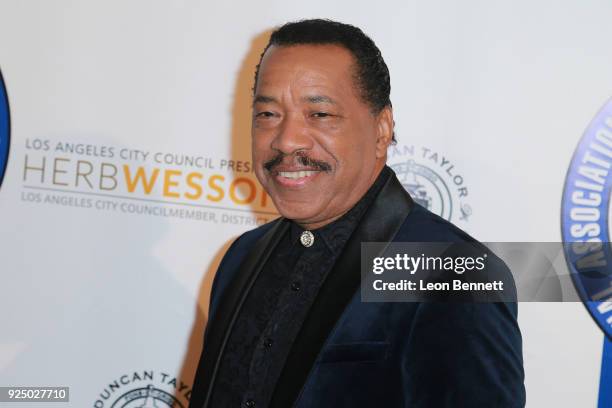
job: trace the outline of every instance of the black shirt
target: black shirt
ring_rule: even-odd
[[[299,240],[304,230],[294,221],[257,278],[238,316],[222,358],[212,396],[212,407],[228,408],[235,407],[266,407],[269,403],[276,384],[292,345],[321,286],[362,216],[371,204],[391,173],[390,169],[385,166],[374,183],[354,207],[334,222],[313,231],[314,239],[312,246],[306,247]]]

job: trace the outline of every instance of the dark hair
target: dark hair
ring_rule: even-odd
[[[374,113],[379,113],[384,107],[391,106],[390,95],[390,77],[388,68],[378,48],[372,39],[367,36],[362,30],[354,26],[326,19],[310,19],[286,23],[272,33],[269,41],[262,53],[255,72],[255,77],[253,91],[256,88],[261,61],[266,51],[272,46],[287,46],[309,44],[332,44],[342,46],[352,53],[355,60],[355,82],[360,94],[365,102],[370,105]],[[393,142],[395,142],[395,134],[393,134]]]

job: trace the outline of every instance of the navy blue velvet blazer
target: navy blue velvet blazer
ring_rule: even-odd
[[[353,235],[320,291],[291,350],[272,398],[271,407],[324,407],[337,408],[380,407],[384,408],[407,407],[524,407],[525,397],[521,334],[517,322],[517,303],[361,303],[360,289],[360,242],[475,242],[470,236],[450,223],[413,202],[393,173]],[[247,293],[288,224],[287,220],[281,218],[242,235],[232,245],[223,259],[214,280],[204,348],[194,383],[190,404],[192,408],[210,408],[210,396],[218,366],[231,328]]]

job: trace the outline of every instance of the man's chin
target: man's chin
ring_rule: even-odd
[[[320,217],[321,211],[318,210],[318,207],[308,203],[302,203],[299,205],[288,205],[278,204],[276,205],[279,212],[282,216],[286,218],[294,221],[301,225],[305,225],[317,222],[317,219]]]

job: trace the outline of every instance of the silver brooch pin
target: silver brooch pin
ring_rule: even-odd
[[[314,236],[312,232],[306,230],[301,233],[300,240],[303,246],[307,247],[311,247],[313,245],[314,241]]]

